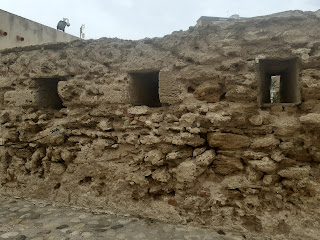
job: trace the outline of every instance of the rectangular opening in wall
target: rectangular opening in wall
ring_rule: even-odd
[[[39,107],[44,108],[54,109],[58,110],[64,107],[63,102],[58,93],[58,82],[62,80],[63,79],[52,78],[48,78],[46,79],[36,79],[37,98],[37,102]]]
[[[157,72],[147,72],[131,73],[130,76],[130,101],[132,105],[145,105],[151,107],[161,107],[161,104],[159,96],[159,71],[155,71]]]
[[[260,105],[265,106],[276,104],[284,104],[289,103],[298,104],[301,100],[298,79],[299,74],[298,65],[298,58],[286,60],[272,59],[264,59],[259,61],[259,66],[260,100]]]

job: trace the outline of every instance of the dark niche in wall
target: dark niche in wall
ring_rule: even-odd
[[[41,108],[45,108],[54,109],[58,110],[64,107],[63,102],[58,93],[58,82],[63,80],[65,79],[53,78],[47,78],[43,79],[35,79],[37,92],[37,102],[39,107]]]
[[[288,103],[295,104],[299,104],[301,100],[298,77],[299,79],[299,73],[298,58],[292,58],[290,59],[263,59],[259,61],[259,74],[260,96],[260,106],[266,106],[276,104],[284,104]]]
[[[161,107],[161,104],[159,96],[159,71],[154,71],[156,72],[148,72],[130,73],[130,88],[129,92],[130,96],[130,101],[132,105],[145,105],[151,107]]]

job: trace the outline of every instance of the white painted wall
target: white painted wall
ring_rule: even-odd
[[[0,29],[4,30],[7,34],[7,36],[0,35],[0,50],[8,48],[42,44],[46,43],[57,42],[69,42],[80,38],[74,36],[57,30],[52,28],[32,21],[5,11],[0,10]],[[17,40],[17,35],[24,37],[24,41]]]

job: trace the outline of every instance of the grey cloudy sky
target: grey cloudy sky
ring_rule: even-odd
[[[65,17],[69,18],[71,25],[65,32],[78,36],[81,23],[86,25],[85,33],[87,39],[105,37],[115,37],[125,39],[139,39],[147,37],[161,37],[174,31],[182,30],[186,30],[191,26],[195,25],[197,20],[201,16],[209,16],[228,17],[233,14],[239,14],[243,17],[248,17],[259,16],[289,10],[294,10],[315,11],[320,9],[320,0],[210,0],[103,0],[90,0],[86,1],[78,0],[26,0],[0,0],[0,9],[7,11],[54,28],[56,28],[57,22]]]

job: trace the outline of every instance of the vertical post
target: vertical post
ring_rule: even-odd
[[[80,39],[83,39],[84,38],[84,34],[83,31],[85,28],[85,24],[82,24],[80,28]]]

